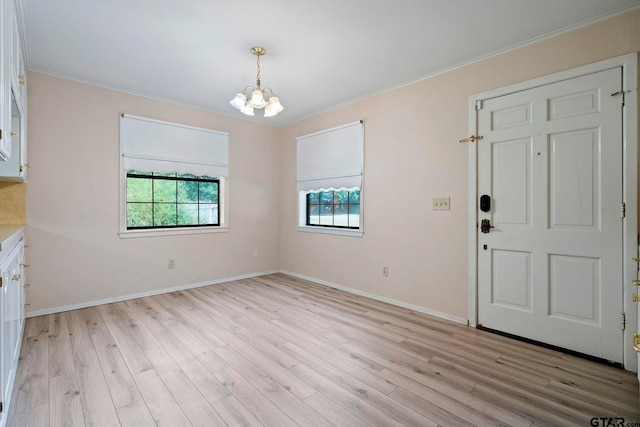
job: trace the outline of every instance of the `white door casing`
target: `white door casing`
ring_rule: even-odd
[[[637,274],[637,267],[629,259],[636,254],[637,216],[637,99],[636,94],[637,56],[634,54],[471,97],[470,125],[485,139],[470,145],[470,325],[477,324],[621,363],[628,369],[637,370],[637,357],[630,345],[637,322],[637,306],[631,303],[632,280]],[[483,193],[492,196],[492,210],[486,213],[478,210],[478,199]],[[481,219],[488,219],[495,228],[486,234],[479,231]],[[626,91],[627,106],[621,110],[622,96],[610,96],[622,88]],[[621,312],[627,312],[627,328],[623,335],[621,324]],[[626,217],[621,219],[621,205],[626,204]]]

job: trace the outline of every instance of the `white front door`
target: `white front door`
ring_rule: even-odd
[[[478,193],[489,205],[478,202],[478,323],[485,327],[616,362],[623,363],[623,332],[620,325],[623,308],[623,222],[621,213],[623,176],[622,117],[620,98],[610,96],[622,88],[622,69],[615,68],[483,101],[478,114],[478,134],[484,137],[478,142]],[[487,233],[481,230],[482,221],[493,227]]]

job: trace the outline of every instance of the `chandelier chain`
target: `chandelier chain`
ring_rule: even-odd
[[[260,71],[260,55],[257,55],[257,74],[256,79],[258,88],[260,88],[261,78]]]

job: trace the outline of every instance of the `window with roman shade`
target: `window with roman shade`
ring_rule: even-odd
[[[296,138],[297,142],[297,188],[299,195],[299,226],[302,231],[324,232],[362,235],[362,217],[361,202],[363,178],[364,140],[363,122],[359,121]]]
[[[229,133],[123,114],[120,121],[121,184],[121,235],[132,232],[155,235],[160,231],[183,232],[187,229],[192,233],[194,228],[225,228],[227,224],[226,182],[229,174]]]

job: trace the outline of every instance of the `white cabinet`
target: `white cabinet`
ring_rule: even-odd
[[[24,247],[22,235],[22,231],[18,231],[2,242],[0,249],[0,364],[0,426],[5,426],[14,382],[16,374],[24,326]]]
[[[0,0],[1,25],[0,40],[0,131],[0,181],[26,181],[26,131],[27,91],[25,53],[21,9],[19,0]]]

